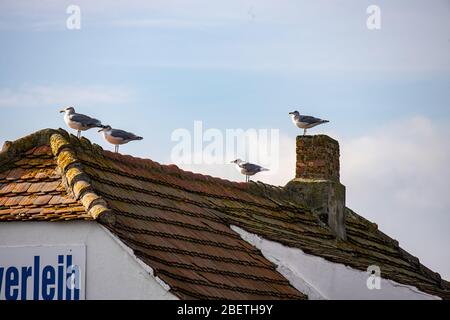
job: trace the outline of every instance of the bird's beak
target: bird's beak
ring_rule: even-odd
[[[58,112],[63,113],[66,111],[63,109]]]
[[[230,161],[230,163],[234,163],[236,161]]]
[[[100,132],[104,130],[104,128],[101,128],[101,129],[97,131]]]
[[[290,115],[294,114],[292,113],[294,112],[289,112]]]

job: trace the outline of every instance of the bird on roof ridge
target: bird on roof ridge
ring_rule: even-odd
[[[114,129],[109,125],[105,125],[97,132],[102,132],[103,136],[104,136],[105,140],[114,145],[115,145],[115,153],[118,153],[119,147],[119,145],[125,144],[131,141],[140,140],[144,139],[143,138],[143,137],[138,136],[133,133],[118,129]]]
[[[68,127],[77,130],[77,137],[80,138],[81,136],[81,131],[85,131],[92,128],[102,128],[103,126],[99,120],[80,113],[76,113],[73,107],[68,106],[61,110],[60,109],[60,113],[64,113],[64,120]]]
[[[302,115],[297,111],[294,111],[289,113],[291,116],[293,123],[298,127],[304,130],[303,135],[306,135],[306,130],[310,128],[312,128],[318,125],[329,122],[328,120],[324,120],[310,116]]]
[[[246,176],[246,182],[250,182],[250,176],[252,176],[256,174],[257,173],[264,171],[268,171],[270,170],[261,166],[244,161],[238,158],[230,163],[235,163],[238,167],[239,168],[241,173]]]

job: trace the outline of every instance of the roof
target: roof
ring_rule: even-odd
[[[135,255],[154,270],[154,274],[168,284],[172,293],[183,299],[306,299],[307,297],[290,285],[288,280],[276,271],[276,266],[263,257],[261,252],[243,240],[216,214],[213,204],[207,205],[196,192],[203,186],[203,192],[207,192],[207,185],[192,187],[192,195],[183,188],[191,189],[188,179],[181,183],[182,177],[175,177],[179,169],[169,166],[161,166],[149,160],[143,160],[104,151],[83,138],[79,140],[65,132],[47,129],[40,131],[11,143],[7,143],[0,155],[0,221],[29,221],[42,220],[53,221],[81,219],[86,220],[98,220],[134,251]]]
[[[69,195],[67,193],[62,180],[61,174],[54,159],[49,146],[43,145],[44,146],[34,147],[25,152],[22,158],[12,162],[3,165],[0,170],[0,220],[46,220],[53,221],[77,219],[82,219],[93,220],[93,217],[87,213],[81,202]]]
[[[375,264],[381,267],[383,277],[408,285],[412,285],[427,293],[450,299],[450,283],[421,264],[418,259],[400,248],[398,242],[379,231],[376,225],[348,209],[346,218],[347,240],[337,240],[327,226],[303,204],[296,202],[286,189],[261,183],[238,183],[184,171],[173,165],[161,165],[153,161],[109,152],[83,138],[79,139],[61,129],[57,130],[45,129],[6,145],[0,156],[0,221],[21,220],[54,220],[93,219],[99,221],[131,248],[139,258],[154,269],[156,275],[169,284],[172,292],[181,298],[264,299],[272,298],[301,299],[307,297],[293,287],[260,252],[243,240],[229,226],[235,225],[266,238],[320,257],[364,271],[371,265]]]

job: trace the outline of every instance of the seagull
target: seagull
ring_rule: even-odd
[[[328,120],[324,120],[310,116],[306,116],[302,115],[297,111],[294,111],[289,113],[291,116],[293,123],[298,127],[302,129],[304,129],[304,131],[303,135],[306,135],[306,130],[308,129],[324,123],[328,123],[329,121]]]
[[[115,145],[115,152],[117,153],[119,149],[119,145],[128,143],[128,142],[136,140],[142,140],[143,138],[144,137],[137,136],[133,133],[118,129],[113,129],[111,126],[107,125],[102,127],[98,132],[102,132],[105,139],[107,141],[110,143]]]
[[[237,160],[231,161],[231,163],[235,163],[241,170],[239,171],[246,176],[246,182],[250,182],[250,176],[254,175],[262,171],[269,171],[269,169],[264,168],[258,165],[246,162],[240,159],[235,159]]]
[[[92,128],[102,128],[103,126],[99,120],[90,117],[82,114],[76,113],[74,107],[67,107],[64,109],[60,110],[60,113],[64,113],[64,120],[67,125],[71,128],[77,130],[77,136],[79,139],[81,135],[81,131],[85,131]]]

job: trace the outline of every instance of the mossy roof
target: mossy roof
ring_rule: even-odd
[[[290,285],[289,281],[276,271],[276,266],[263,257],[261,252],[243,240],[212,210],[196,204],[192,196],[183,198],[182,188],[190,188],[188,180],[177,188],[171,187],[177,178],[171,172],[178,169],[161,166],[153,162],[107,152],[83,138],[80,140],[64,131],[47,129],[35,133],[11,143],[7,141],[0,155],[0,221],[38,221],[95,220],[104,225],[134,251],[135,255],[152,268],[155,274],[169,285],[171,292],[183,299],[307,299],[305,295]]]
[[[235,225],[266,238],[320,257],[364,271],[371,265],[380,265],[383,277],[404,284],[414,286],[425,292],[450,300],[450,284],[420,263],[418,259],[402,249],[397,241],[380,232],[376,225],[348,209],[346,218],[347,240],[337,240],[327,226],[302,203],[295,202],[285,189],[261,183],[239,183],[185,171],[173,165],[162,165],[153,161],[109,152],[83,138],[79,139],[63,130],[45,129],[13,142],[7,142],[0,156],[0,221],[23,220],[65,220],[78,219],[97,220],[110,230],[132,249],[137,256],[155,270],[155,274],[169,284],[173,293],[182,298],[277,299],[302,299],[307,297],[295,289],[276,271],[276,267],[262,256],[260,252],[244,241],[229,226]]]

